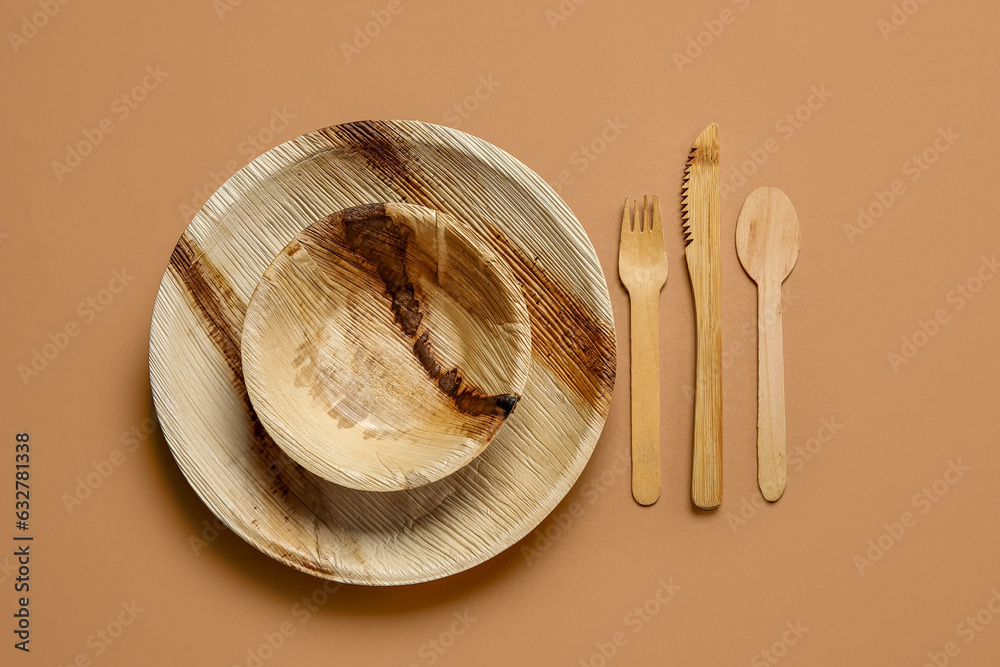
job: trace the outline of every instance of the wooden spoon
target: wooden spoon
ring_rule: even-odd
[[[787,483],[782,323],[781,318],[781,284],[795,266],[800,246],[800,230],[796,213],[789,199],[781,190],[771,187],[763,187],[752,191],[745,201],[739,215],[736,231],[737,252],[743,267],[758,286],[758,485],[764,497],[772,503],[781,497]]]

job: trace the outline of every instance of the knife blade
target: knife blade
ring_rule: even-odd
[[[719,159],[719,139],[718,124],[712,123],[694,141],[686,167],[682,189],[682,220],[687,243],[685,253],[694,299],[697,337],[694,428],[692,468],[692,503],[702,509],[714,509],[720,505],[722,496],[722,365],[720,289],[721,285]]]

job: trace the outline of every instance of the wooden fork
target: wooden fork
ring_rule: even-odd
[[[631,306],[631,397],[632,488],[633,498],[641,505],[652,505],[660,496],[660,466],[659,453],[660,431],[659,374],[659,322],[658,305],[659,293],[666,281],[668,269],[661,225],[661,217],[658,197],[653,195],[651,216],[648,212],[648,200],[644,196],[640,216],[639,201],[635,200],[635,214],[631,217],[629,199],[625,200],[619,255],[619,276],[629,294]]]

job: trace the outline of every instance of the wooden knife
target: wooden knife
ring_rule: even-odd
[[[692,287],[696,314],[697,339],[692,477],[692,503],[701,509],[710,510],[720,506],[722,494],[722,367],[720,291],[721,287],[719,157],[719,141],[718,124],[712,123],[700,134],[694,143],[686,166],[682,192],[683,225],[687,243],[685,254]]]

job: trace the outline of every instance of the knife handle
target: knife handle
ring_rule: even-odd
[[[758,288],[758,431],[757,439],[758,459],[758,485],[765,499],[771,502],[777,501],[785,489],[787,480],[783,353],[783,339],[781,309],[781,282],[761,282]]]
[[[722,496],[722,363],[720,302],[717,296],[697,304],[697,338],[694,431],[692,469],[692,503],[703,510],[715,509],[721,504]]]

